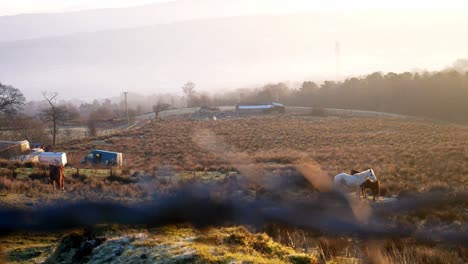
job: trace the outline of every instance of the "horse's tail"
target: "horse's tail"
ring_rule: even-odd
[[[50,164],[49,167],[49,178],[53,180],[56,173],[56,167],[54,165]]]

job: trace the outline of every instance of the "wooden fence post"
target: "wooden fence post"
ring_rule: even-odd
[[[11,177],[15,179],[16,179],[16,174],[15,169],[16,171],[16,167],[17,166],[13,165],[10,167],[11,173]]]

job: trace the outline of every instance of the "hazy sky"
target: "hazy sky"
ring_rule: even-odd
[[[5,15],[12,15],[24,13],[54,12],[72,11],[101,8],[116,8],[125,7],[155,3],[167,2],[171,0],[0,0],[0,16]]]
[[[335,79],[366,74],[376,71],[395,72],[418,70],[441,70],[451,65],[456,59],[468,57],[468,1],[447,0],[443,1],[428,0],[420,1],[396,0],[389,1],[361,0],[0,0],[0,16],[30,13],[66,12],[106,8],[120,8],[151,4],[170,3],[148,7],[88,12],[4,17],[0,17],[0,81],[20,88],[28,99],[40,97],[42,89],[56,90],[66,98],[78,98],[115,96],[132,87],[138,92],[146,94],[157,92],[180,92],[180,86],[188,80],[195,81],[198,90],[211,90],[258,85],[270,82]],[[336,64],[335,44],[338,40],[340,44],[339,68]]]
[[[443,10],[460,10],[460,8],[468,8],[468,1],[460,0],[414,0],[410,1],[406,0],[377,1],[373,0],[270,0],[259,0],[255,1],[241,0],[233,0],[235,4],[241,13],[255,13],[259,12],[264,13],[276,13],[313,11],[328,12],[377,9],[383,8],[388,9],[410,8]],[[5,15],[12,15],[24,13],[53,12],[73,11],[100,8],[117,8],[141,5],[155,3],[169,2],[174,0],[0,0],[0,16]],[[198,0],[186,0],[185,1],[194,3]],[[239,2],[244,2],[240,6]]]

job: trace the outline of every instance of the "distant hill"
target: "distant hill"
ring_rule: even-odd
[[[56,90],[64,97],[88,99],[98,97],[118,96],[120,92],[128,90],[140,93],[179,92],[182,84],[189,80],[195,81],[197,90],[219,90],[236,87],[261,84],[266,82],[335,79],[335,41],[341,41],[341,75],[368,73],[374,71],[404,71],[436,65],[440,67],[447,65],[468,51],[468,39],[460,35],[463,25],[454,17],[444,23],[426,24],[427,18],[403,12],[397,21],[382,21],[376,19],[384,14],[377,13],[364,16],[357,14],[339,16],[306,13],[300,14],[261,16],[248,16],[204,19],[137,27],[109,29],[99,31],[33,39],[0,42],[0,81],[19,87],[30,100],[39,97],[42,90]],[[133,25],[132,21],[128,22],[125,15],[118,15],[123,10],[111,10],[120,22],[112,26]],[[71,17],[96,12],[105,11],[87,11],[83,13],[72,13]],[[440,49],[449,42],[451,49]],[[72,19],[68,15],[62,19]],[[438,17],[430,17],[436,22]],[[412,19],[419,23],[409,23]],[[34,27],[32,21],[28,26]]]
[[[109,30],[90,33],[80,33],[68,36],[53,37],[0,43],[0,79],[4,82],[19,86],[26,94],[39,94],[40,89],[53,89],[70,92],[73,96],[85,92],[95,95],[108,95],[116,90],[137,89],[141,92],[152,92],[158,89],[178,88],[188,80],[193,80],[199,88],[233,87],[251,82],[287,79],[288,77],[301,78],[304,73],[304,63],[316,64],[316,61],[333,60],[333,37],[328,33],[309,14],[300,16],[286,16],[242,17],[201,20],[127,29]],[[297,69],[292,69],[291,64],[297,64]],[[313,37],[318,33],[322,38]]]
[[[55,13],[26,14],[11,16],[0,16],[0,42],[5,41],[12,41],[25,39],[40,38],[53,36],[70,35],[81,32],[92,32],[111,29],[125,28],[166,23],[203,17],[207,15],[206,13],[200,13],[188,6],[189,2],[180,0],[166,3],[125,8],[105,9],[91,10],[71,12]],[[181,5],[187,6],[189,8],[181,8]]]
[[[195,1],[187,0],[174,0],[166,2],[141,6],[122,8],[112,8],[67,12],[51,13],[25,14],[10,16],[0,16],[0,42],[76,34],[80,32],[93,32],[105,30],[136,27],[170,23],[200,19],[238,16],[255,13],[265,13],[262,9],[261,3],[267,3],[269,0],[199,0]],[[274,5],[274,3],[269,3],[269,6]],[[256,1],[256,5],[251,4]]]

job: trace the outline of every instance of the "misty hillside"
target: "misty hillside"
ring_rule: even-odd
[[[164,3],[156,4],[150,4],[142,6],[122,8],[113,8],[57,13],[29,14],[25,14],[10,16],[0,16],[0,42],[20,40],[54,36],[67,35],[83,32],[93,32],[103,30],[135,27],[139,26],[152,25],[215,16],[209,12],[211,7],[215,7],[219,13],[216,15],[229,15],[229,8],[221,8],[220,0],[207,0],[197,1],[197,5],[190,1],[181,0]]]
[[[308,13],[299,15],[257,16],[207,19],[131,28],[110,30],[20,41],[0,42],[0,81],[17,86],[29,97],[39,96],[41,90],[56,90],[68,97],[74,97],[87,92],[91,97],[114,96],[125,90],[131,89],[143,93],[175,91],[187,80],[195,81],[199,90],[228,88],[273,81],[335,78],[335,62],[334,47],[336,39],[341,42],[342,74],[357,74],[377,71],[410,70],[436,64],[447,65],[466,51],[468,40],[458,33],[463,25],[456,21],[449,21],[444,24],[427,26],[424,22],[424,17],[413,17],[409,14],[403,15],[400,21],[372,23],[372,17],[378,18],[379,13],[365,19],[356,14],[337,17],[330,15],[317,15]],[[449,43],[454,49],[446,50],[438,49],[439,45]],[[434,35],[440,36],[437,41],[432,40]],[[447,57],[454,59],[449,61],[440,60]],[[416,23],[409,24],[409,19]]]
[[[195,1],[187,0],[173,0],[171,1],[134,7],[118,8],[112,8],[55,13],[25,14],[9,16],[0,16],[0,42],[20,40],[73,34],[83,32],[94,32],[103,30],[138,27],[139,26],[146,26],[209,18],[238,16],[243,15],[263,13],[269,13],[263,9],[267,5],[271,8],[278,8],[279,3],[273,3],[267,0],[199,0]]]

